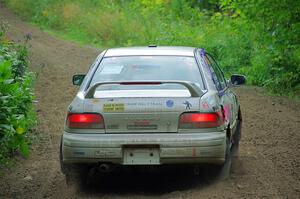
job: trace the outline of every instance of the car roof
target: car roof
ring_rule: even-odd
[[[149,46],[147,47],[132,47],[114,48],[108,49],[105,54],[104,57],[123,56],[132,56],[136,55],[138,56],[157,55],[176,56],[194,56],[194,50],[197,48],[193,47],[173,46]]]

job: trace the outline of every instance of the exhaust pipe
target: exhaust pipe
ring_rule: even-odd
[[[199,176],[200,172],[200,170],[199,166],[194,166],[194,170],[192,171],[194,171],[194,175],[197,176]]]
[[[112,170],[110,164],[102,163],[104,164],[100,164],[99,167],[98,167],[101,172],[106,173],[111,171]]]

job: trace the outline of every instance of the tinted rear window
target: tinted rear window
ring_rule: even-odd
[[[91,82],[91,85],[98,82],[109,81],[138,81],[153,80],[157,81],[162,80],[178,80],[189,81],[193,82],[197,85],[202,89],[204,88],[200,73],[198,66],[194,57],[178,56],[130,56],[126,57],[109,57],[105,58],[101,61],[100,65],[95,73]]]

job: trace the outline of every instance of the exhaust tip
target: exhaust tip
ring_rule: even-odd
[[[105,164],[100,164],[98,168],[100,171],[104,173],[109,172],[112,170],[111,167],[111,165],[109,164],[103,163]]]

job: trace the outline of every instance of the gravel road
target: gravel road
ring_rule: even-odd
[[[173,170],[161,171],[152,173],[142,172],[135,173],[127,172],[96,177],[90,187],[83,187],[77,191],[68,188],[59,167],[58,154],[59,142],[62,131],[66,109],[78,89],[71,84],[72,74],[85,73],[94,59],[101,51],[92,47],[84,46],[57,38],[46,33],[28,23],[23,21],[10,11],[0,5],[0,20],[6,20],[10,25],[9,36],[16,41],[22,39],[25,34],[30,33],[32,37],[30,50],[31,70],[36,72],[38,76],[35,86],[35,91],[38,101],[37,105],[38,119],[37,137],[31,148],[31,156],[26,159],[20,157],[16,167],[0,178],[0,198],[300,198],[300,104],[284,98],[268,96],[263,89],[254,87],[241,87],[236,90],[241,102],[244,122],[239,156],[233,159],[231,177],[223,181],[217,181],[211,180],[208,172],[200,172],[200,176],[195,176],[186,168],[180,168]]]

